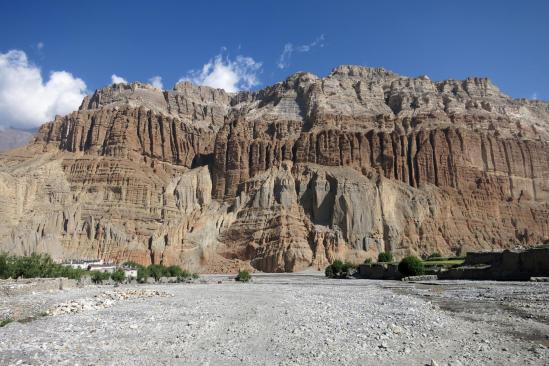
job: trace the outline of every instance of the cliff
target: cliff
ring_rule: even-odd
[[[133,260],[143,263],[174,263],[206,271],[230,271],[249,265],[264,271],[296,271],[312,266],[322,268],[336,257],[358,262],[389,249],[398,257],[409,254],[456,253],[466,250],[528,247],[549,240],[549,103],[508,98],[486,77],[434,82],[425,76],[410,79],[380,68],[340,66],[324,79],[308,73],[296,73],[284,81],[255,92],[230,93],[184,82],[166,92],[141,83],[111,85],[85,98],[79,110],[43,125],[33,143],[0,156],[0,248],[21,254],[44,250],[60,258],[95,256],[118,261]]]

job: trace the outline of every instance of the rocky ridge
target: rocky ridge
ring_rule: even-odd
[[[323,79],[309,73],[296,73],[286,80],[255,92],[232,93],[182,82],[167,92],[142,83],[118,84],[101,89],[85,98],[79,110],[43,125],[33,143],[1,156],[0,176],[0,248],[21,254],[36,250],[49,252],[57,257],[95,256],[118,261],[131,259],[143,263],[181,264],[194,270],[231,271],[249,265],[263,271],[296,271],[312,266],[320,268],[336,258],[358,261],[389,249],[399,257],[407,254],[456,253],[469,249],[493,249],[536,245],[549,239],[549,102],[510,99],[485,77],[435,82],[426,77],[406,78],[383,69],[343,65]]]

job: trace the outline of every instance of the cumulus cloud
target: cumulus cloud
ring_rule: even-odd
[[[122,84],[120,83],[126,84],[128,83],[126,79],[115,74],[112,74],[111,77],[111,83],[114,84]]]
[[[215,88],[221,88],[228,92],[236,92],[240,90],[244,90],[249,89],[260,84],[258,75],[261,71],[262,63],[256,61],[250,57],[239,55],[232,61],[228,56],[224,57],[220,54],[209,60],[209,62],[203,65],[202,70],[192,70],[188,72],[186,76],[180,79],[180,81],[188,80],[199,85],[209,86]]]
[[[42,50],[44,47],[45,46],[43,42],[38,42],[36,46],[36,47],[38,50]]]
[[[20,50],[11,50],[6,53],[0,53],[0,126],[8,127],[29,128],[36,127],[45,122],[53,119],[56,114],[64,115],[78,108],[86,94],[86,85],[84,81],[65,71],[54,71],[50,73],[47,82],[43,79],[40,68],[29,61],[25,52]]]
[[[159,76],[153,76],[153,77],[149,79],[149,83],[153,86],[160,89],[163,89],[163,85],[162,78]]]
[[[322,34],[312,42],[308,44],[300,45],[295,45],[291,43],[286,43],[277,63],[278,68],[283,69],[287,68],[290,64],[291,59],[293,54],[297,52],[300,53],[305,53],[310,52],[313,48],[317,47],[324,48],[324,39],[325,39],[323,34]]]

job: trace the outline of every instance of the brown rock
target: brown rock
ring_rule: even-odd
[[[284,81],[255,92],[230,93],[183,82],[170,91],[162,91],[142,83],[118,84],[101,89],[85,99],[79,110],[43,125],[32,144],[0,156],[0,248],[20,255],[38,251],[51,253],[55,258],[98,257],[117,261],[134,260],[141,263],[180,264],[193,270],[232,271],[249,267],[274,272],[302,270],[310,266],[320,269],[336,258],[359,262],[382,251],[392,250],[398,258],[407,254],[458,253],[465,249],[490,249],[537,245],[549,239],[549,102],[511,99],[485,78],[433,82],[427,77],[407,78],[379,68],[340,66],[324,79],[308,73],[297,73]]]

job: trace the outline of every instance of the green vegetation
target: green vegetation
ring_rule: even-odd
[[[346,278],[352,275],[356,271],[356,266],[348,262],[343,262],[340,260],[335,260],[332,264],[325,268],[325,273],[326,277],[333,278]]]
[[[5,326],[10,323],[14,321],[14,320],[10,318],[5,318],[7,319],[2,319],[0,322],[0,328]]]
[[[464,259],[454,258],[437,258],[433,259],[429,259],[423,262],[426,267],[437,266],[448,267],[448,268],[462,265],[464,263]]]
[[[167,267],[161,264],[152,264],[147,267],[138,264],[133,262],[127,262],[123,264],[131,268],[137,269],[137,281],[141,283],[146,282],[147,278],[151,277],[158,281],[162,277],[177,277],[179,281],[182,281],[190,278],[195,279],[199,278],[198,274],[195,274],[187,271],[176,265],[169,266]]]
[[[241,270],[237,275],[235,278],[236,281],[244,282],[248,282],[250,281],[252,276],[251,275],[248,271],[244,270]]]
[[[161,277],[166,277],[168,276],[167,269],[166,267],[160,264],[152,264],[147,267],[150,276],[154,278],[157,282]]]
[[[424,261],[436,261],[455,260],[465,260],[465,258],[464,256],[460,256],[444,257],[440,256],[436,257],[437,253],[433,253]]]
[[[124,270],[118,269],[117,270],[111,273],[110,278],[117,283],[122,283],[125,279],[126,278]]]
[[[437,259],[442,257],[439,252],[435,252],[431,254],[430,254],[427,259],[428,260]]]
[[[183,270],[178,266],[173,265],[167,268],[167,272],[168,272],[170,277],[176,277],[181,279],[185,279],[193,277],[191,273],[185,270]]]
[[[367,258],[364,260],[364,264],[372,264],[373,262],[372,258]]]
[[[142,266],[140,266],[137,270],[137,281],[140,283],[144,283],[150,275],[148,270],[146,267]]]
[[[6,279],[7,278],[35,278],[39,277],[44,278],[48,278],[65,277],[78,280],[84,275],[89,273],[88,271],[81,269],[77,269],[62,265],[54,262],[48,254],[33,254],[27,257],[11,256],[0,252],[0,278]]]
[[[157,281],[162,277],[176,277],[181,280],[192,278],[198,278],[198,276],[191,273],[185,270],[181,269],[181,267],[174,265],[167,267],[161,264],[152,264],[147,267],[146,272]],[[140,277],[138,270],[138,278]]]
[[[105,281],[109,280],[111,278],[111,274],[107,272],[93,271],[91,271],[91,279],[93,283],[97,284],[101,284]]]
[[[422,261],[418,258],[414,256],[409,256],[402,259],[398,266],[399,272],[404,276],[413,276],[422,275],[424,272],[424,265]]]
[[[378,256],[378,262],[384,262],[388,263],[393,262],[393,257],[392,253],[388,252],[380,252]]]
[[[112,273],[105,273],[98,271],[89,271],[82,269],[73,268],[54,262],[49,255],[43,254],[33,254],[27,257],[11,256],[0,252],[0,279],[15,278],[47,278],[66,277],[72,279],[78,280],[85,275],[89,275],[93,283],[99,284],[111,279],[118,283],[125,281],[125,275],[123,270],[119,269]],[[199,276],[184,270],[181,267],[173,265],[167,267],[161,264],[153,264],[147,267],[141,265],[134,262],[125,262],[122,266],[137,269],[137,281],[143,283],[148,277],[152,277],[158,280],[162,277],[176,277],[181,281],[187,279],[197,279]]]

